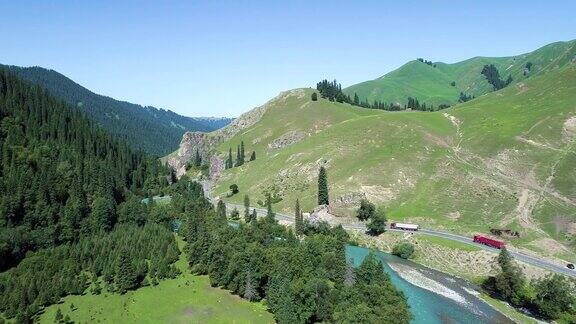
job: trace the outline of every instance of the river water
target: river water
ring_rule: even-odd
[[[412,324],[472,323],[504,323],[508,324],[513,322],[490,306],[475,295],[475,286],[463,280],[435,270],[427,268],[411,261],[402,259],[387,253],[356,246],[346,245],[346,258],[351,261],[355,267],[359,266],[367,255],[372,252],[381,260],[384,266],[384,270],[390,277],[392,282],[396,288],[403,292],[407,299],[413,317]],[[172,223],[173,229],[177,231],[181,225],[181,221],[177,220]],[[230,221],[229,225],[238,229],[239,223]]]
[[[359,266],[365,257],[372,251],[383,263],[385,272],[389,274],[392,282],[396,288],[402,291],[407,298],[409,306],[414,318],[411,323],[416,324],[455,323],[514,323],[477,297],[474,292],[474,286],[465,281],[419,265],[415,263],[386,253],[370,250],[366,248],[348,245],[346,249],[347,259],[352,260],[354,266]]]

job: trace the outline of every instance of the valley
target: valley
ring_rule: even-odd
[[[468,235],[476,232],[487,233],[492,228],[507,228],[521,232],[520,238],[510,238],[513,245],[541,252],[538,247],[545,245],[547,253],[560,258],[575,258],[572,228],[576,221],[576,202],[570,188],[574,188],[573,177],[574,138],[565,130],[576,113],[573,105],[576,75],[573,64],[558,70],[448,109],[436,112],[387,112],[353,107],[325,100],[310,102],[311,89],[300,89],[287,92],[265,105],[267,109],[258,123],[240,130],[214,148],[215,155],[224,158],[229,148],[235,148],[242,140],[249,151],[254,150],[259,158],[240,167],[224,171],[216,180],[213,196],[225,196],[230,184],[237,184],[242,194],[231,197],[230,201],[240,203],[244,193],[261,203],[268,192],[280,199],[275,208],[290,212],[297,197],[307,212],[315,207],[315,172],[320,165],[327,166],[331,188],[331,210],[338,222],[347,222],[362,197],[386,207],[389,219],[419,223],[425,227]],[[302,133],[278,148],[277,140]]]
[[[349,324],[537,323],[576,324],[576,50],[571,3],[449,2],[432,0],[424,2],[243,2],[177,1],[163,3],[1,2],[3,39],[0,56],[0,324],[71,323],[210,323]]]

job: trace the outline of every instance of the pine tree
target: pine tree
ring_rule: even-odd
[[[63,313],[62,312],[60,308],[58,308],[56,312],[54,322],[57,323],[62,323],[64,319]]]
[[[246,194],[244,197],[244,209],[245,207],[244,214],[244,218],[246,223],[249,223],[251,215],[250,214],[250,200],[248,195]]]
[[[266,217],[268,221],[273,222],[275,218],[275,214],[272,209],[272,201],[271,194],[269,193],[267,193],[266,197],[267,215]]]
[[[229,169],[233,167],[232,152],[230,147],[229,149],[228,160],[227,158],[225,168],[228,169]]]
[[[245,150],[244,143],[245,142],[241,141],[240,150],[240,165],[243,165],[245,162]]]
[[[196,167],[200,167],[202,163],[202,159],[200,154],[198,148],[196,148],[195,159],[195,161],[194,162]]]
[[[242,165],[241,160],[241,152],[240,145],[237,146],[236,162],[235,166],[237,167]]]
[[[251,215],[251,223],[254,224],[257,222],[257,213],[256,209],[253,209]]]
[[[329,195],[327,178],[327,174],[325,169],[322,165],[319,170],[318,183],[318,204],[321,205],[328,205],[329,203]]]
[[[256,293],[256,292],[253,286],[250,271],[248,271],[246,275],[246,280],[245,287],[244,298],[250,301],[255,300],[257,296]]]
[[[497,262],[501,269],[500,273],[495,278],[495,287],[498,293],[503,299],[508,301],[517,306],[521,304],[523,300],[523,295],[525,283],[525,279],[521,270],[513,261],[512,257],[505,247],[501,249]]]
[[[138,283],[137,278],[136,270],[128,253],[126,250],[122,250],[120,254],[119,258],[117,262],[117,268],[115,281],[118,291],[123,294],[127,291],[136,287]]]
[[[115,203],[114,199],[111,197],[97,197],[92,204],[92,211],[91,215],[93,228],[92,227],[93,232],[97,232],[101,230],[107,231],[111,229],[116,220]]]
[[[302,235],[304,231],[303,216],[302,212],[300,208],[299,199],[296,200],[295,213],[295,233],[298,235]]]
[[[226,206],[223,200],[219,200],[217,204],[217,211],[216,211],[218,219],[219,219],[222,221],[227,222],[227,217]]]
[[[250,161],[252,161],[256,160],[256,152],[254,151],[253,150],[250,157]]]

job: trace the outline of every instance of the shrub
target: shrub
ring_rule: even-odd
[[[392,254],[400,257],[404,259],[408,259],[412,257],[415,251],[414,245],[410,243],[406,242],[402,242],[397,244],[393,247]]]
[[[237,185],[235,184],[231,184],[229,188],[232,194],[233,195],[238,193],[239,191],[239,189]]]
[[[373,217],[375,213],[375,205],[366,199],[362,199],[361,202],[359,209],[357,211],[357,218],[362,221],[368,220],[369,219]]]
[[[317,94],[315,91],[313,94],[312,92],[311,99],[312,101],[316,101],[318,100],[317,95]]]
[[[240,215],[239,211],[235,208],[231,211],[230,218],[233,220],[238,220]]]
[[[370,219],[370,221],[367,225],[368,230],[371,235],[379,235],[385,231],[386,227],[386,223],[387,221],[384,210],[382,208],[378,208],[378,210],[374,213]]]

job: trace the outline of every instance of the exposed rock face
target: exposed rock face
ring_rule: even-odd
[[[294,96],[301,98],[306,95],[304,89],[295,89],[293,90],[281,92],[278,96],[270,100],[263,105],[255,108],[243,114],[237,118],[227,126],[212,133],[216,136],[220,136],[225,140],[229,139],[241,131],[257,123],[268,109],[273,105],[282,105],[289,97]]]
[[[216,155],[213,155],[210,159],[210,167],[209,172],[211,180],[212,179],[216,178],[225,168],[225,166],[224,159]]]
[[[215,155],[215,148],[221,143],[231,138],[242,131],[257,123],[271,106],[281,104],[291,96],[295,96],[300,97],[305,95],[304,89],[297,89],[283,92],[263,105],[253,109],[241,115],[225,127],[211,133],[193,132],[188,132],[184,134],[179,148],[177,152],[168,158],[167,162],[169,166],[176,170],[176,174],[179,179],[186,171],[186,164],[195,157],[196,149],[200,152],[203,161],[210,160],[210,176],[215,177],[223,171],[224,167],[223,158]],[[294,136],[289,136],[285,139],[281,140],[279,145],[283,145],[294,142]]]
[[[186,164],[195,157],[196,151],[197,149],[203,160],[211,159],[211,154],[212,148],[218,144],[218,138],[210,136],[208,134],[200,132],[186,132],[184,135],[179,148],[175,155],[170,157],[166,163],[175,170],[178,178],[185,174],[186,170]]]
[[[339,223],[335,216],[330,213],[328,205],[320,205],[315,208],[310,215],[308,219],[312,224],[316,224],[323,221],[327,222],[332,225]]]
[[[296,143],[300,141],[306,137],[306,134],[303,132],[294,130],[286,133],[271,142],[268,146],[272,149],[278,149],[283,148]]]
[[[335,198],[330,204],[335,206],[333,207],[341,208],[354,207],[359,206],[362,199],[366,199],[366,194],[363,192],[350,192],[348,193],[347,193],[342,196]]]
[[[566,120],[563,126],[562,134],[563,136],[563,140],[567,142],[571,140],[576,137],[576,117],[571,117]]]

